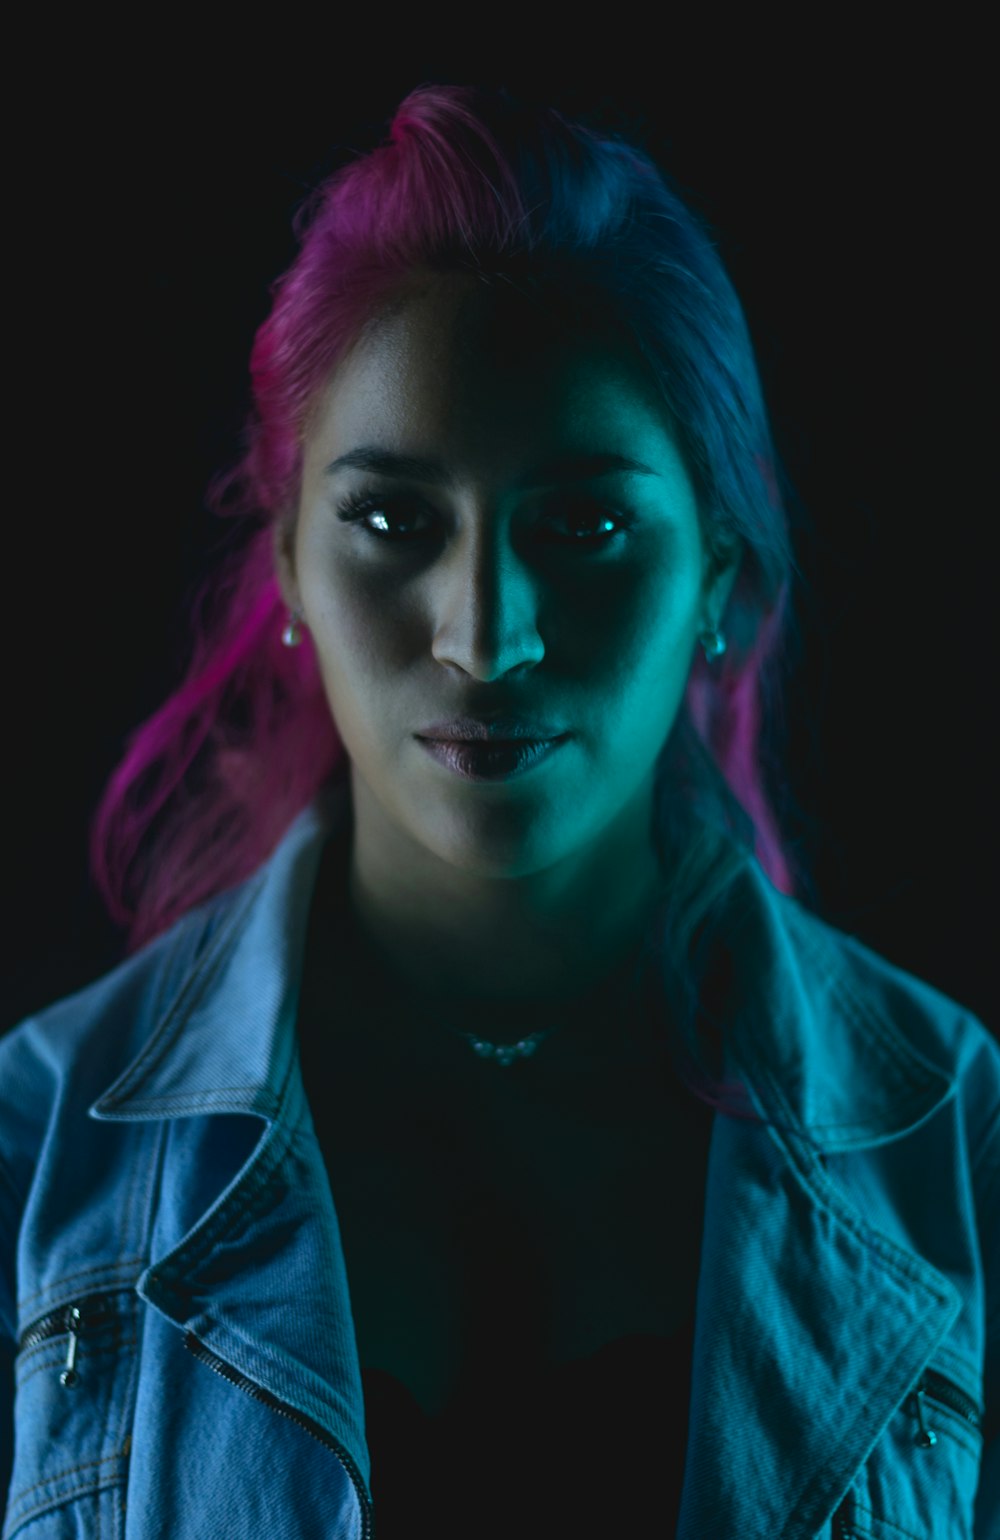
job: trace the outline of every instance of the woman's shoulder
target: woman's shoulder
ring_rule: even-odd
[[[1000,1042],[971,1007],[914,970],[900,964],[807,901],[778,891],[756,861],[747,862],[732,887],[721,926],[727,958],[735,963],[737,999],[751,1008],[734,1011],[730,1031],[738,1039],[746,1026],[748,1051],[763,1065],[773,1064],[797,1085],[806,1112],[822,1105],[827,1120],[856,1119],[852,1106],[866,1102],[879,1109],[887,1128],[900,1120],[908,1104],[934,1106],[958,1089],[977,1125],[988,1121],[1000,1103]]]
[[[870,1053],[878,1056],[887,1045],[905,1043],[907,1063],[928,1065],[954,1079],[960,1093],[973,1092],[985,1118],[1000,1121],[1000,1040],[972,1007],[916,971],[890,958],[847,928],[824,917],[797,900],[778,893],[774,901],[797,958],[799,979],[817,1015],[829,1019],[824,1004],[835,1010],[838,1018],[863,1030]]]
[[[298,925],[321,846],[329,829],[331,792],[301,811],[267,860],[242,881],[192,907],[141,948],[78,989],[29,1014],[0,1035],[0,1165],[20,1108],[88,1108],[140,1054],[171,1012],[200,987],[208,988],[231,955],[242,968],[259,969],[261,982],[269,971],[289,964],[280,943]],[[289,922],[289,906],[296,905],[295,925]]]
[[[0,1166],[30,1165],[52,1119],[82,1112],[105,1090],[117,1072],[139,1056],[173,999],[184,987],[234,900],[230,892],[188,912],[144,946],[77,989],[46,1004],[17,1021],[0,1036]]]

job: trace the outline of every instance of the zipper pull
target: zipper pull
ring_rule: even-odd
[[[61,1385],[72,1387],[77,1384],[79,1376],[75,1366],[76,1361],[78,1337],[82,1319],[81,1311],[78,1306],[70,1306],[67,1312],[67,1325],[69,1332],[66,1365],[60,1376]]]
[[[915,1437],[915,1441],[919,1447],[928,1448],[937,1444],[937,1435],[925,1426],[923,1411],[923,1398],[925,1391],[925,1380],[923,1376],[913,1394],[916,1406],[916,1415],[918,1422],[918,1431]]]

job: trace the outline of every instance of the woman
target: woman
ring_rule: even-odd
[[[644,152],[496,92],[425,85],[401,103],[385,144],[328,179],[298,220],[302,246],[253,345],[254,409],[242,461],[216,488],[216,508],[246,515],[248,538],[206,588],[185,683],[133,740],[93,822],[93,873],[113,917],[129,927],[127,960],[102,979],[19,1025],[0,1042],[0,1332],[8,1348],[14,1442],[5,1533],[258,1536],[685,1536],[990,1535],[1000,1515],[997,1420],[1000,1397],[1000,1049],[963,1008],[816,918],[794,895],[807,886],[762,778],[763,736],[777,715],[793,558],[752,351],[738,302],[707,236]]]

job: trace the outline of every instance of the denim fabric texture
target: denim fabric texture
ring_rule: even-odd
[[[364,1540],[376,1534],[360,1370],[336,1210],[303,1087],[295,1027],[309,905],[324,844],[344,816],[344,788],[313,801],[250,880],[196,909],[112,972],[17,1024],[0,1039],[0,1481],[7,1500],[1,1539]],[[680,1540],[1000,1540],[1000,1045],[962,1006],[779,893],[748,858],[731,945],[737,963],[726,1065],[774,1127],[716,1114],[710,1141]],[[413,1534],[434,1535],[434,1513],[418,1513]]]

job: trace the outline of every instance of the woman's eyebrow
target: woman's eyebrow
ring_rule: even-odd
[[[459,479],[441,462],[372,446],[359,446],[338,457],[325,467],[324,475],[331,475],[342,469],[351,469],[454,487]],[[571,453],[551,459],[535,467],[516,483],[519,490],[566,481],[589,479],[610,474],[660,475],[654,469],[629,456],[610,452]]]

